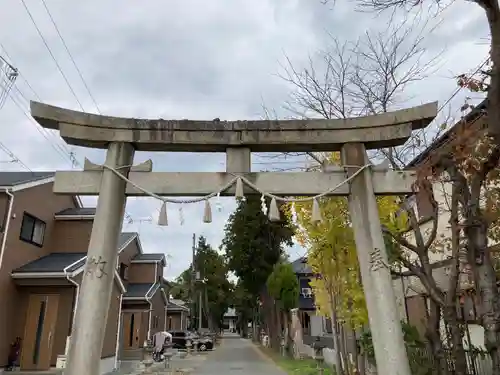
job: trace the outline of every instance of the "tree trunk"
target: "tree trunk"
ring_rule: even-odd
[[[340,324],[339,326],[340,336],[340,349],[342,354],[343,362],[344,373],[348,375],[351,375],[350,368],[349,355],[347,347],[346,328],[344,324]]]
[[[254,307],[256,308],[253,308],[252,325],[252,339],[254,342],[258,342],[259,340],[258,315],[258,307]]]
[[[484,331],[484,338],[485,346],[492,360],[493,368],[492,375],[500,375],[500,297],[493,262],[488,248],[487,239],[487,226],[476,209],[476,214],[472,213],[471,217],[465,231],[466,232],[469,246],[468,257],[468,261],[472,266],[476,292],[479,297],[479,309],[481,316],[481,320]]]
[[[491,261],[491,257],[486,248],[487,244],[487,228],[484,223],[482,225],[468,229],[476,235],[469,239],[475,241],[473,246],[477,262],[473,265],[476,288],[481,304],[482,323],[485,333],[485,345],[492,359],[493,369],[492,375],[500,375],[500,298],[493,266]],[[491,78],[488,93],[488,132],[494,139],[496,145],[500,145],[500,9],[497,1],[482,1],[478,2],[485,10],[488,20],[491,36],[491,48],[490,52],[492,63]],[[475,213],[479,213],[478,207]],[[478,249],[483,251],[478,253]]]
[[[366,358],[365,354],[361,351],[359,346],[357,347],[358,351],[358,362],[357,360],[358,372],[359,374],[364,375],[366,372]],[[356,336],[359,337],[362,335],[363,331],[363,329],[359,329]]]
[[[429,351],[432,355],[435,365],[434,367],[439,375],[447,375],[449,374],[447,362],[440,335],[440,325],[441,309],[439,305],[432,300],[430,300],[429,317],[427,323],[425,336],[426,336]]]
[[[358,352],[356,338],[356,331],[349,325],[348,331],[349,333],[349,340],[348,345],[349,359],[348,357],[349,363],[350,373],[355,374],[359,373],[358,362]]]
[[[500,298],[496,281],[496,277],[491,256],[486,249],[482,255],[482,259],[476,259],[476,263],[473,267],[474,278],[475,280],[476,292],[479,297],[481,320],[484,331],[484,340],[486,349],[491,357],[494,369],[492,375],[500,375]]]
[[[460,326],[458,320],[457,311],[455,306],[448,306],[444,308],[443,315],[446,322],[449,328],[450,332],[452,348],[453,359],[455,364],[455,375],[467,375],[467,364],[463,342],[463,330]]]
[[[281,317],[281,310],[279,301],[275,301],[275,337],[274,348],[276,349],[280,349],[281,347],[282,328]]]
[[[497,1],[481,1],[480,4],[485,9],[488,20],[491,36],[491,47],[490,54],[493,65],[492,67],[490,85],[488,91],[488,128],[489,132],[494,138],[496,144],[500,146],[500,17],[500,13]]]
[[[339,375],[344,375],[343,361],[340,346],[339,334],[337,324],[337,315],[335,309],[334,302],[332,301],[329,306],[329,310],[331,322],[332,332],[333,339],[336,356],[336,373]]]
[[[290,311],[284,311],[283,314],[283,319],[285,330],[284,341],[285,339],[285,350],[288,355],[291,356],[293,349],[291,344],[293,343],[293,339],[291,335],[292,333]]]

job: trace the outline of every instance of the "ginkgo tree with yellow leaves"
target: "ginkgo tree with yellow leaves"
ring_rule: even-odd
[[[354,330],[367,326],[368,320],[353,231],[351,227],[347,198],[322,198],[319,202],[323,221],[314,223],[311,219],[313,206],[309,203],[294,204],[289,210],[296,220],[298,241],[308,250],[308,261],[314,273],[320,276],[310,282],[315,293],[317,306],[320,314],[330,317],[334,326],[339,325],[339,331]],[[448,295],[436,284],[429,262],[429,251],[435,251],[441,247],[449,247],[449,239],[439,240],[435,236],[430,236],[425,240],[417,240],[423,235],[419,231],[414,211],[403,205],[400,197],[386,196],[377,198],[379,215],[384,234],[391,272],[395,274],[402,265],[421,281],[429,294],[432,301],[443,313],[443,317],[453,333],[453,355],[457,364],[456,373],[463,374],[462,369],[467,367],[462,363],[465,356],[462,345],[456,340],[461,340],[455,304],[455,292]],[[446,374],[446,363],[439,334],[439,326],[435,327],[433,319],[429,319],[426,336],[431,344],[432,353],[442,369],[440,373]],[[351,368],[359,362],[346,353],[357,355],[357,350],[346,350],[338,332],[334,332],[335,344],[341,349],[337,363],[348,365],[347,369],[340,369],[340,373],[351,372]],[[404,235],[412,228],[417,239],[415,244],[409,242]],[[329,163],[338,163],[338,154],[332,154],[328,156]],[[429,187],[428,182],[420,181],[422,193]],[[436,228],[438,215],[433,215],[433,228]],[[411,355],[420,356],[422,351],[417,351]],[[450,279],[450,284],[457,282]],[[423,368],[421,364],[417,366]]]
[[[347,350],[339,336],[343,336],[337,330],[345,328],[353,331],[368,325],[368,317],[353,232],[350,219],[347,198],[341,197],[326,197],[319,200],[322,218],[322,222],[316,223],[311,222],[312,210],[312,205],[311,201],[296,203],[288,207],[289,214],[295,219],[297,228],[296,235],[297,241],[307,249],[307,262],[318,277],[311,280],[310,284],[315,294],[315,302],[319,313],[331,319],[334,332],[335,346],[339,348],[337,362],[338,373],[351,372],[349,368],[343,368],[347,362]],[[396,231],[405,223],[405,218],[401,215],[395,215],[399,208],[396,197],[380,197],[378,201],[382,224],[386,227]],[[339,164],[339,153],[333,153],[326,156],[329,162],[335,164]],[[354,361],[347,366],[355,366]]]

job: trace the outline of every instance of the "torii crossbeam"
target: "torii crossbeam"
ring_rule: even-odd
[[[57,129],[68,144],[107,149],[106,168],[87,162],[83,172],[65,171],[56,173],[54,192],[62,194],[99,195],[97,208],[88,251],[88,261],[82,282],[65,375],[99,375],[99,363],[113,281],[112,271],[117,259],[116,248],[124,213],[126,197],[144,195],[133,184],[158,195],[169,196],[203,196],[219,190],[238,174],[243,175],[262,191],[277,195],[298,196],[315,196],[340,183],[368,163],[366,150],[401,145],[410,137],[412,131],[427,126],[437,114],[437,102],[408,109],[372,116],[338,120],[283,120],[233,121],[149,120],[103,116],[73,111],[31,101],[31,114],[44,128]],[[393,195],[411,193],[417,175],[411,171],[399,172],[374,168],[364,170],[330,195],[348,196],[350,210],[372,333],[378,370],[379,374],[410,375],[392,283],[376,202],[375,195]],[[226,173],[181,172],[169,173],[152,172],[152,162],[132,167],[134,150],[147,151],[223,152],[227,154]],[[346,168],[326,166],[322,172],[279,173],[275,172],[251,173],[251,152],[304,152],[308,151],[341,151],[342,161]],[[99,259],[104,270],[95,271],[95,259]],[[129,185],[117,175],[116,171],[129,178]],[[232,195],[235,191],[229,187],[223,194]]]

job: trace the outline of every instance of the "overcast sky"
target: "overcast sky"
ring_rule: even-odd
[[[365,32],[374,32],[387,25],[387,15],[362,14],[351,8],[354,1],[338,0],[335,7],[322,5],[320,0],[221,0],[199,1],[145,0],[141,1],[105,0],[67,1],[44,0],[85,80],[101,112],[109,115],[157,118],[223,119],[255,119],[263,116],[262,103],[282,117],[291,115],[282,108],[294,88],[279,78],[285,54],[299,70],[310,58],[314,61],[319,50],[327,48],[333,35],[342,41],[354,41]],[[28,115],[28,100],[32,99],[77,110],[98,111],[79,76],[41,0],[26,0],[26,4],[47,45],[43,41],[21,0],[2,0],[0,15],[0,54],[22,73],[0,112],[0,141],[31,170],[72,169],[68,153],[73,152],[79,163],[87,156],[94,162],[103,162],[103,152],[66,146],[56,133],[41,131]],[[429,58],[439,54],[438,63],[430,77],[407,88],[407,106],[438,100],[443,104],[457,87],[453,76],[475,69],[485,58],[488,51],[488,32],[483,14],[473,2],[457,1],[438,14],[428,27],[434,31],[424,40]],[[223,227],[234,206],[233,199],[222,199],[222,212],[213,209],[213,224],[202,224],[203,204],[183,206],[185,224],[181,227],[177,210],[169,209],[169,227],[156,227],[158,201],[140,198],[128,200],[127,211],[135,222],[124,226],[124,231],[139,231],[145,252],[163,252],[169,257],[166,277],[175,278],[190,262],[192,234],[205,236],[214,247],[218,247],[223,236]],[[151,158],[157,171],[224,171],[223,154],[166,154],[138,153],[136,162]],[[254,158],[254,170],[279,168],[290,165],[289,161],[271,165],[269,159],[258,156]],[[7,170],[24,169],[22,163],[9,163],[11,157],[5,151],[0,157],[0,168]],[[467,93],[463,90],[450,103],[455,116]],[[288,250],[292,258],[302,255],[303,250],[297,247]],[[96,204],[94,199],[84,199],[87,205]],[[69,85],[59,70],[54,59],[63,71]]]

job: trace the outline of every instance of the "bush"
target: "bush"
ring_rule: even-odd
[[[427,352],[425,343],[421,338],[417,329],[413,326],[403,321],[401,321],[402,330],[411,370],[413,375],[427,375],[432,373],[433,366],[431,358]],[[375,360],[375,356],[372,339],[371,331],[366,331],[361,336],[359,340],[360,346],[363,352],[367,357],[370,363],[376,365]]]

